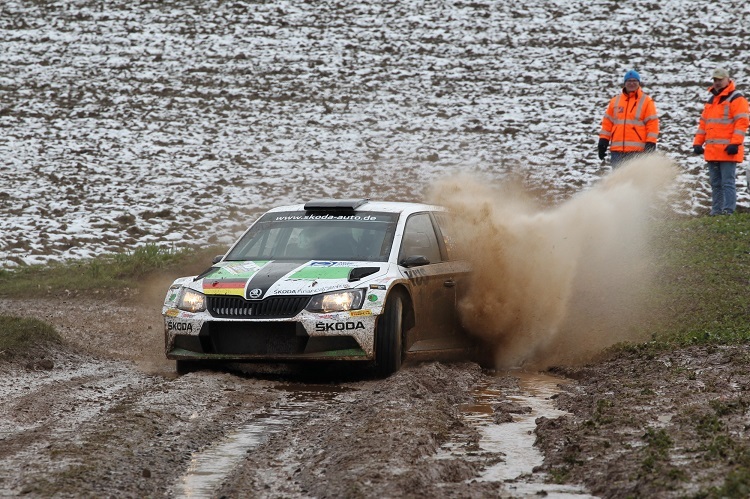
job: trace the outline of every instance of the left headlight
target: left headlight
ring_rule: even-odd
[[[206,302],[205,295],[201,293],[188,288],[184,288],[177,304],[177,309],[193,312],[198,312],[206,310]]]
[[[317,295],[312,297],[306,308],[310,312],[322,313],[337,312],[358,309],[361,307],[364,300],[365,293],[363,289],[353,289],[351,290],[339,291]]]

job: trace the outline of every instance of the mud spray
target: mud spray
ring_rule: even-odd
[[[462,321],[467,329],[495,347],[498,368],[525,367],[542,368],[585,361],[604,348],[620,341],[642,339],[649,292],[658,264],[658,252],[653,244],[656,223],[668,210],[665,196],[676,178],[676,167],[663,155],[650,155],[631,161],[614,171],[589,190],[580,193],[554,209],[542,209],[517,182],[509,181],[493,188],[467,175],[449,179],[432,187],[431,201],[449,208],[457,216],[451,237],[474,267],[472,281],[459,305]]]

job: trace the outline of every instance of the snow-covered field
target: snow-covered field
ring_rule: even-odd
[[[692,194],[674,206],[678,212],[700,216],[708,210],[708,186],[703,161],[690,155],[692,139],[713,68],[721,64],[731,71],[740,89],[750,91],[748,68],[750,3],[731,0],[717,5],[695,0],[571,0],[514,2],[482,0],[317,1],[129,0],[3,1],[0,5],[0,266],[93,256],[153,243],[167,247],[230,242],[259,213],[272,205],[326,196],[421,200],[431,182],[459,171],[471,172],[494,183],[509,174],[520,175],[528,189],[550,204],[566,199],[609,171],[596,156],[597,131],[607,102],[619,89],[625,70],[636,67],[659,109],[662,131],[659,147],[682,168],[681,184]],[[740,210],[749,206],[743,174],[738,179]]]

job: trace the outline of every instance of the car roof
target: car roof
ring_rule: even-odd
[[[304,211],[339,212],[361,212],[365,211],[374,212],[399,213],[411,213],[425,211],[445,211],[444,207],[421,203],[403,202],[375,201],[363,198],[347,199],[321,198],[323,199],[315,199],[302,204],[280,206],[268,210],[269,213],[274,212]]]

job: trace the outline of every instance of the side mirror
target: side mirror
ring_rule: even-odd
[[[222,254],[218,255],[216,255],[212,260],[212,264],[215,264],[219,262],[223,259],[224,255]]]
[[[431,264],[428,258],[422,255],[414,255],[406,258],[399,263],[402,266],[407,268],[421,266]]]

